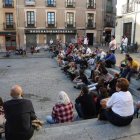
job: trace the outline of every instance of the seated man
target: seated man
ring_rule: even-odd
[[[105,57],[105,64],[107,68],[111,68],[113,64],[114,66],[116,63],[116,58],[114,54],[113,54],[111,50],[107,53],[109,54]]]
[[[121,77],[129,79],[127,80],[130,81],[130,79],[133,74],[138,72],[139,68],[139,63],[131,58],[130,56],[128,59],[128,64],[125,70],[122,72]]]
[[[28,140],[32,137],[34,132],[34,128],[32,126],[32,120],[35,120],[37,118],[35,114],[33,106],[31,102],[32,101],[26,100],[28,99],[23,99],[23,92],[22,88],[18,85],[16,85],[12,87],[10,95],[11,95],[12,99],[8,101],[5,102],[3,106],[6,120],[5,129],[5,134],[6,140]]]

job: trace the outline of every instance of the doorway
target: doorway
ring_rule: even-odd
[[[88,45],[92,46],[94,42],[94,33],[87,33],[88,41],[89,39]]]

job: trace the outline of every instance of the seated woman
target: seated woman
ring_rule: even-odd
[[[85,85],[84,87],[82,87],[80,94],[75,101],[75,107],[79,117],[84,119],[88,119],[96,117],[96,107],[94,102],[93,101],[92,97],[89,93],[88,89]]]
[[[76,83],[76,86],[73,87],[76,88],[80,89],[81,87],[86,85],[86,86],[90,84],[90,83],[87,78],[86,75],[85,75],[83,70],[80,70],[79,72],[79,76],[74,79],[73,82]]]
[[[119,126],[124,126],[128,125],[132,122],[133,118],[134,110],[133,99],[131,94],[128,90],[129,86],[129,84],[128,80],[124,78],[121,78],[117,80],[116,89],[117,92],[112,95],[109,99],[103,99],[101,102],[102,107],[107,109],[104,109],[104,114],[107,120],[109,121],[113,124]]]
[[[0,96],[0,127],[3,127],[5,123],[5,119],[4,115],[3,104],[2,98]]]
[[[47,116],[46,120],[49,124],[60,123],[68,122],[72,122],[74,117],[73,110],[73,105],[68,96],[64,91],[61,91],[58,96],[58,101],[53,108],[52,113],[52,115],[51,116]]]

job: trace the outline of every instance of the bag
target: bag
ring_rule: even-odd
[[[37,119],[32,121],[32,126],[37,130],[41,129],[44,124],[44,122],[40,120]]]

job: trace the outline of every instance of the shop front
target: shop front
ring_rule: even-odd
[[[49,44],[51,39],[52,41],[53,39],[53,43],[56,44],[57,42],[57,40],[62,40],[64,42],[70,42],[72,38],[75,38],[76,34],[76,30],[72,29],[25,29],[26,42],[26,47],[29,48],[32,46],[36,47],[38,45],[43,43],[44,41],[44,44]]]

